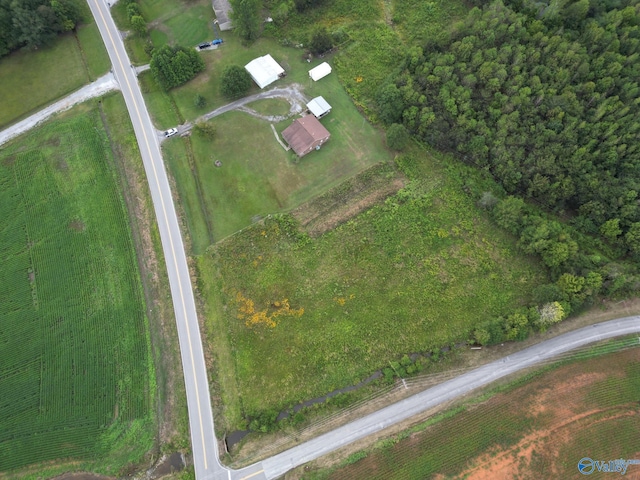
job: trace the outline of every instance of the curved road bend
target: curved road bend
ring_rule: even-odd
[[[196,476],[197,480],[238,479],[275,479],[291,469],[327,454],[348,444],[393,425],[421,412],[461,396],[501,378],[573,349],[601,340],[629,334],[640,334],[640,316],[627,317],[582,328],[539,343],[514,354],[485,365],[387,407],[242,470],[230,470],[220,465],[214,430],[207,378],[191,283],[176,214],[156,135],[141,94],[135,75],[107,6],[100,0],[88,0],[113,65],[114,73],[121,87],[134,128],[147,176],[158,223],[166,261],[176,317],[187,395],[190,429]]]
[[[490,363],[405,399],[337,429],[262,461],[262,466],[268,479],[277,478],[289,470],[362,438],[407,419],[414,415],[454,399],[493,382],[498,379],[519,371],[568,351],[601,340],[629,334],[640,334],[640,316],[632,316],[592,325],[552,338]]]

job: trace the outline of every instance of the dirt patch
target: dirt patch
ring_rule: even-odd
[[[56,477],[55,477],[50,480],[115,480],[115,477],[112,477],[84,472],[75,472],[73,473],[66,473]]]
[[[170,455],[163,456],[153,468],[147,472],[147,479],[152,480],[159,479],[166,476],[180,471],[185,468],[185,460],[181,452],[175,452]]]
[[[531,467],[535,457],[543,457],[554,478],[562,478],[561,474],[555,466],[554,461],[557,457],[561,446],[570,441],[574,433],[580,430],[606,421],[610,421],[625,416],[637,415],[636,405],[629,405],[629,408],[621,411],[621,407],[616,407],[606,410],[595,410],[576,415],[547,429],[539,430],[532,434],[526,436],[515,445],[507,449],[487,453],[474,462],[474,466],[453,478],[475,480],[488,480],[522,478],[539,478],[539,473],[534,474],[535,468]]]
[[[17,158],[17,156],[15,155],[11,155],[2,160],[2,164],[7,167],[12,167],[15,162]]]
[[[65,160],[61,159],[59,159],[55,164],[55,168],[60,171],[65,172],[67,172],[69,168],[67,163]]]
[[[441,425],[437,423],[401,441],[394,447],[379,453],[375,450],[354,465],[336,470],[330,477],[337,479],[382,477],[368,474],[390,470],[389,459],[399,463],[412,461],[402,456],[407,452],[414,452],[407,457],[419,455],[420,450],[441,442],[444,435],[462,425],[475,424],[478,418],[485,419],[492,415],[512,415],[529,420],[522,422],[523,430],[512,433],[513,443],[487,450],[475,459],[464,458],[458,465],[466,470],[454,478],[492,479],[535,478],[569,478],[574,471],[573,457],[570,465],[566,467],[567,448],[574,444],[576,438],[590,428],[601,429],[619,420],[634,421],[639,417],[638,401],[613,406],[593,404],[593,392],[607,392],[609,387],[602,383],[624,378],[625,367],[640,361],[640,349],[634,348],[615,354],[566,365],[537,377],[513,391],[496,394],[484,402],[468,405],[465,412],[454,418],[454,422]],[[362,440],[291,471],[285,478],[294,479],[304,477],[304,472],[331,467],[353,454],[373,445],[378,439],[390,437],[432,416],[433,412],[410,419],[388,430]],[[427,478],[452,478],[454,471],[436,473]],[[439,410],[443,411],[461,402],[457,401]],[[466,438],[465,443],[473,442],[473,438]],[[472,460],[465,468],[464,463],[468,460]]]
[[[547,472],[555,478],[562,478],[563,472],[558,469],[561,448],[570,443],[579,431],[607,421],[630,415],[637,415],[637,404],[617,405],[608,408],[586,409],[585,398],[597,383],[616,377],[624,377],[623,370],[615,370],[615,363],[606,358],[608,368],[598,371],[585,371],[585,365],[594,364],[594,359],[587,364],[576,363],[556,370],[553,381],[537,380],[522,388],[526,394],[519,397],[528,399],[523,402],[513,402],[525,414],[541,420],[537,423],[542,426],[522,437],[516,444],[506,448],[493,450],[471,461],[472,466],[455,477],[476,480],[524,478],[539,478],[540,472],[536,464],[545,464]],[[638,360],[638,350],[619,354],[629,360]],[[502,394],[489,401],[508,401],[509,394]]]
[[[60,146],[60,137],[56,137],[49,137],[45,143],[45,145],[56,148]]]
[[[324,217],[321,221],[315,223],[314,228],[310,230],[309,234],[317,236],[327,231],[333,229],[340,224],[364,211],[388,197],[394,194],[399,190],[404,187],[405,183],[404,179],[396,178],[384,187],[377,190],[354,202],[337,209]]]
[[[86,227],[84,223],[80,220],[73,220],[68,225],[70,229],[80,232],[84,231]]]
[[[300,223],[301,227],[312,237],[317,237],[345,222],[392,195],[405,186],[407,179],[401,173],[394,171],[392,167],[387,164],[378,164],[365,171],[319,197],[295,209],[292,214]]]

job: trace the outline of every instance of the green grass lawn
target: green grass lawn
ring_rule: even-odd
[[[533,288],[546,280],[546,274],[536,262],[519,254],[512,238],[497,229],[460,188],[463,180],[478,173],[449,166],[445,171],[425,152],[420,152],[420,164],[413,172],[414,180],[398,194],[313,241],[300,233],[285,220],[268,219],[216,245],[202,261],[205,271],[218,271],[223,281],[219,296],[212,292],[206,303],[222,305],[224,328],[220,328],[219,312],[208,312],[212,336],[228,330],[228,342],[234,354],[238,399],[246,416],[271,408],[280,409],[360,380],[405,353],[420,352],[466,339],[474,326],[526,302]],[[286,313],[276,317],[276,327],[270,327],[263,322],[251,327],[248,302],[253,302],[255,313],[264,311],[267,318],[281,310]],[[302,316],[287,315],[283,299],[288,299],[291,310],[304,309]]]
[[[0,317],[2,321],[0,341],[0,472],[12,472],[32,464],[37,472],[52,462],[74,464],[73,468],[117,475],[128,462],[138,462],[153,447],[155,435],[155,380],[143,294],[126,211],[113,162],[112,151],[100,116],[94,105],[86,104],[4,147],[0,155],[0,191],[3,225],[0,231],[0,253],[3,267],[0,271]]]
[[[0,97],[0,128],[18,121],[48,104],[74,91],[107,72],[110,64],[95,22],[78,27],[78,40],[73,34],[66,34],[55,39],[51,44],[34,51],[19,51],[0,59],[0,83],[3,93]]]
[[[640,447],[640,438],[637,434],[640,422],[637,412],[637,396],[640,389],[640,357],[638,347],[618,353],[612,353],[545,369],[531,377],[517,380],[511,385],[500,387],[465,406],[447,412],[395,438],[384,441],[369,451],[353,454],[342,467],[315,471],[308,468],[301,478],[308,480],[335,480],[356,478],[405,480],[419,478],[540,478],[579,478],[578,461],[584,457],[602,460],[636,458]],[[625,475],[636,475],[639,467],[631,464]],[[507,467],[503,470],[489,470],[499,464]]]
[[[254,110],[261,115],[270,116],[284,116],[289,114],[290,108],[290,104],[285,100],[277,98],[269,99],[258,100],[246,105],[249,108]]]
[[[92,81],[108,72],[111,67],[110,60],[107,53],[101,36],[95,22],[87,25],[81,25],[77,30],[77,35],[89,75],[90,80]]]
[[[176,0],[141,0],[137,2],[149,27],[149,35],[155,47],[159,47],[165,44],[177,44],[188,47],[193,47],[204,41],[211,40],[215,37],[212,22],[215,17],[210,1],[202,0],[191,1],[186,9],[184,3]],[[125,39],[125,44],[132,61],[135,65],[147,64],[150,58],[143,49],[147,38],[132,34]],[[130,32],[131,28],[124,3],[118,3],[112,9],[114,19],[120,30]]]
[[[200,52],[207,66],[206,71],[200,74],[194,79],[186,84],[171,91],[172,96],[182,115],[185,119],[193,119],[204,113],[194,105],[194,98],[196,94],[202,95],[207,101],[207,109],[212,110],[229,102],[220,92],[221,84],[221,72],[229,65],[245,65],[255,58],[269,53],[287,70],[287,77],[268,86],[265,90],[287,83],[297,82],[304,83],[308,81],[308,70],[314,66],[302,61],[302,50],[282,46],[271,39],[261,38],[249,47],[243,45],[235,35],[224,31],[223,36],[225,41],[219,49]],[[246,95],[250,95],[261,91],[256,85],[252,83],[252,87]]]
[[[150,71],[145,71],[138,76],[141,89],[144,94],[146,104],[155,126],[160,129],[164,130],[170,127],[174,127],[184,121],[174,104],[170,94],[163,90],[154,79]]]
[[[188,217],[195,215],[199,220],[187,219],[195,253],[202,253],[208,245],[247,226],[258,217],[291,209],[334,186],[349,177],[373,164],[390,160],[390,153],[384,148],[380,135],[357,111],[334,75],[312,84],[307,81],[304,90],[310,98],[321,94],[332,104],[332,112],[321,120],[332,136],[320,151],[315,151],[299,160],[291,151],[287,152],[277,143],[269,123],[243,112],[229,112],[210,120],[216,128],[216,138],[212,141],[196,134],[187,140],[172,140],[167,142],[165,148],[170,166],[178,184]],[[192,145],[193,165],[184,160],[186,147],[177,145],[180,141]],[[292,120],[286,120],[275,126],[278,133],[291,124]],[[207,218],[212,229],[209,233],[202,227],[202,218]],[[197,178],[188,179],[190,172],[197,172]],[[221,168],[214,165],[216,160],[223,162]],[[201,211],[195,212],[199,204]]]
[[[53,42],[49,46],[33,51],[18,51],[0,60],[0,84],[3,90],[3,94],[0,98],[0,127],[4,127],[24,117],[50,102],[74,91],[89,81],[88,76],[83,64],[81,52],[73,35],[64,35]]]

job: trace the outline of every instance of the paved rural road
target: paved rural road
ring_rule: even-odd
[[[640,334],[640,316],[633,316],[614,320],[582,328],[539,343],[521,351],[478,368],[412,396],[298,446],[260,462],[267,479],[277,478],[289,470],[362,438],[407,419],[419,413],[464,395],[478,388],[489,384],[498,379],[519,371],[573,349],[601,340],[629,334]]]
[[[197,480],[238,479],[275,479],[289,470],[436,406],[454,399],[506,376],[581,346],[601,340],[628,334],[640,334],[640,316],[627,317],[582,328],[545,341],[516,353],[473,370],[401,401],[242,470],[228,470],[219,463],[203,352],[186,258],[170,190],[155,131],[149,117],[133,70],[130,66],[123,44],[105,4],[100,0],[88,0],[106,46],[129,111],[147,175],[158,223],[168,271],[178,330],[186,386],[191,437],[196,476]]]
[[[189,271],[176,213],[155,130],[152,124],[140,90],[134,70],[131,66],[120,35],[112,19],[106,0],[87,0],[98,26],[113,66],[113,72],[120,86],[131,118],[147,177],[161,237],[176,318],[186,389],[193,457],[197,479],[228,479],[228,472],[219,464],[209,392],[207,375]]]

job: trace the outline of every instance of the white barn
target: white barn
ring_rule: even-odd
[[[327,62],[323,62],[323,63],[310,70],[309,71],[309,76],[315,81],[316,81],[328,75],[332,71],[331,67]]]
[[[255,59],[248,63],[245,67],[257,85],[262,89],[275,81],[285,74],[284,69],[272,58],[270,54],[266,55]]]

